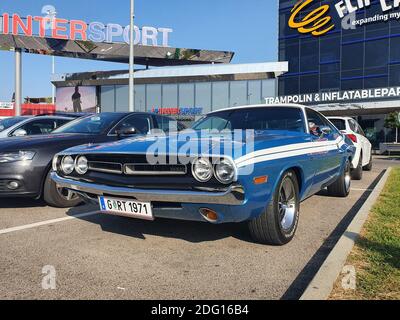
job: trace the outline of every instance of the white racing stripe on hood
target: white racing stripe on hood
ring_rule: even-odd
[[[253,164],[267,161],[280,159],[289,157],[293,157],[301,155],[325,152],[336,150],[344,144],[343,138],[339,137],[336,141],[318,141],[306,143],[301,143],[266,149],[260,150],[249,154],[237,159],[235,162],[238,167],[242,167]]]

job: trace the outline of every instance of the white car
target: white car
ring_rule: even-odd
[[[352,178],[355,180],[361,180],[362,178],[363,170],[368,171],[372,170],[372,146],[370,142],[367,138],[363,130],[356,120],[350,117],[328,117],[329,120],[343,133],[349,138],[351,139],[356,148],[356,152],[354,157],[352,161]]]

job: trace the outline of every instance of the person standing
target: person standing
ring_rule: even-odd
[[[79,91],[79,86],[77,86],[76,85],[74,94],[72,96],[73,108],[74,112],[82,112],[82,106],[81,95]]]

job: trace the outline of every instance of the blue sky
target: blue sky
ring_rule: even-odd
[[[135,0],[135,8],[136,18],[135,25],[140,26],[169,27],[175,30],[170,37],[170,46],[177,47],[223,50],[232,51],[236,53],[233,63],[243,63],[277,61],[277,1],[273,0],[145,0]],[[52,5],[56,8],[59,18],[83,20],[87,22],[97,21],[105,23],[117,23],[123,25],[129,24],[129,0],[116,0],[112,1],[94,0],[46,0],[42,1],[32,0],[0,0],[0,12],[17,13],[23,16],[30,15],[41,15],[41,8],[46,5]],[[23,96],[51,96],[50,76],[51,72],[51,57],[24,54],[23,59]],[[128,65],[63,58],[56,58],[56,73],[104,70],[127,69]],[[0,101],[9,101],[14,90],[14,53],[0,51]]]

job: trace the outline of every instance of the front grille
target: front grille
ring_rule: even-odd
[[[89,170],[100,172],[109,173],[122,174],[122,164],[118,163],[109,162],[91,161],[89,161]]]
[[[8,189],[7,186],[8,181],[4,180],[0,180],[0,192],[5,192],[10,190]]]
[[[186,175],[187,171],[187,167],[184,165],[164,165],[158,164],[154,165],[146,164],[124,164],[124,173],[128,175]]]
[[[89,170],[97,172],[116,174],[120,175],[123,174],[130,176],[154,176],[158,175],[171,176],[182,176],[187,175],[188,171],[187,166],[182,164],[149,164],[146,159],[146,155],[99,155],[88,155]],[[169,160],[167,157],[167,163]]]

